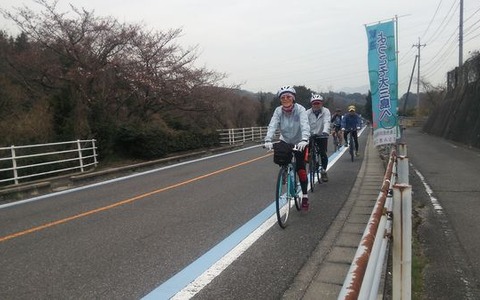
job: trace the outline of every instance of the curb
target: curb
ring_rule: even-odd
[[[347,200],[325,235],[319,243],[310,258],[300,271],[291,287],[285,292],[282,298],[286,300],[301,299],[337,299],[358,247],[379,193],[385,172],[383,162],[373,145],[372,136],[369,134],[364,153],[364,159],[354,185]]]

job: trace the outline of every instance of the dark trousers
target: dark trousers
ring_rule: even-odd
[[[322,137],[315,136],[313,139],[316,145],[320,155],[321,160],[321,164],[324,171],[326,171],[328,164],[328,157],[327,153],[328,141],[328,136],[324,137]]]

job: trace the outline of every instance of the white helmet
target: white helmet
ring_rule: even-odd
[[[312,94],[310,101],[310,102],[317,101],[322,101],[323,103],[324,99],[321,95],[317,94]]]
[[[277,97],[280,98],[282,94],[286,93],[290,93],[294,95],[295,96],[296,96],[296,92],[294,88],[290,86],[284,86],[280,88],[277,93]]]

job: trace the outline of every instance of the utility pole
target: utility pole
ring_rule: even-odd
[[[459,57],[458,70],[456,82],[456,85],[462,85],[463,87],[464,81],[464,74],[462,66],[463,66],[463,10],[464,12],[463,0],[460,0],[460,7],[459,28]]]
[[[461,68],[463,64],[463,10],[464,12],[463,0],[460,0],[460,9],[459,28],[459,68]]]
[[[408,99],[410,93],[410,89],[414,73],[416,64],[418,58],[416,55],[415,59],[411,74],[407,91],[404,103],[403,110],[403,115],[406,116],[406,111]]]
[[[420,84],[420,48],[426,46],[426,44],[420,44],[420,36],[418,39],[418,44],[415,44],[411,47],[417,47],[418,52],[417,57],[418,61],[417,72],[417,99],[416,112],[417,116],[419,116],[420,96],[420,90],[419,92]]]

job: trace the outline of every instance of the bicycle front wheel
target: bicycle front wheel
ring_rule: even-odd
[[[277,181],[276,194],[276,211],[277,219],[278,223],[281,228],[285,228],[286,227],[289,214],[290,210],[290,199],[291,197],[288,189],[290,188],[289,177],[287,170],[287,167],[282,167],[279,172]]]
[[[315,172],[317,180],[317,182],[322,183],[320,171],[322,169],[323,171],[323,167],[321,165],[321,159],[320,155],[318,151],[316,151],[315,154]]]
[[[315,157],[316,157],[315,153],[315,149],[312,147],[310,150],[308,163],[309,177],[310,187],[310,191],[313,192],[314,190],[315,181],[316,165]]]
[[[300,184],[299,177],[298,179],[298,175],[295,171],[295,175],[294,186],[295,187],[294,191],[295,192],[291,195],[294,199],[295,206],[298,212],[299,211],[301,210],[301,199],[298,191],[301,189]]]
[[[354,139],[352,135],[352,133],[350,133],[349,144],[349,151],[351,158],[352,163],[354,160]]]
[[[333,134],[334,151],[335,152],[339,150],[339,145],[340,147],[338,135],[337,134]]]

